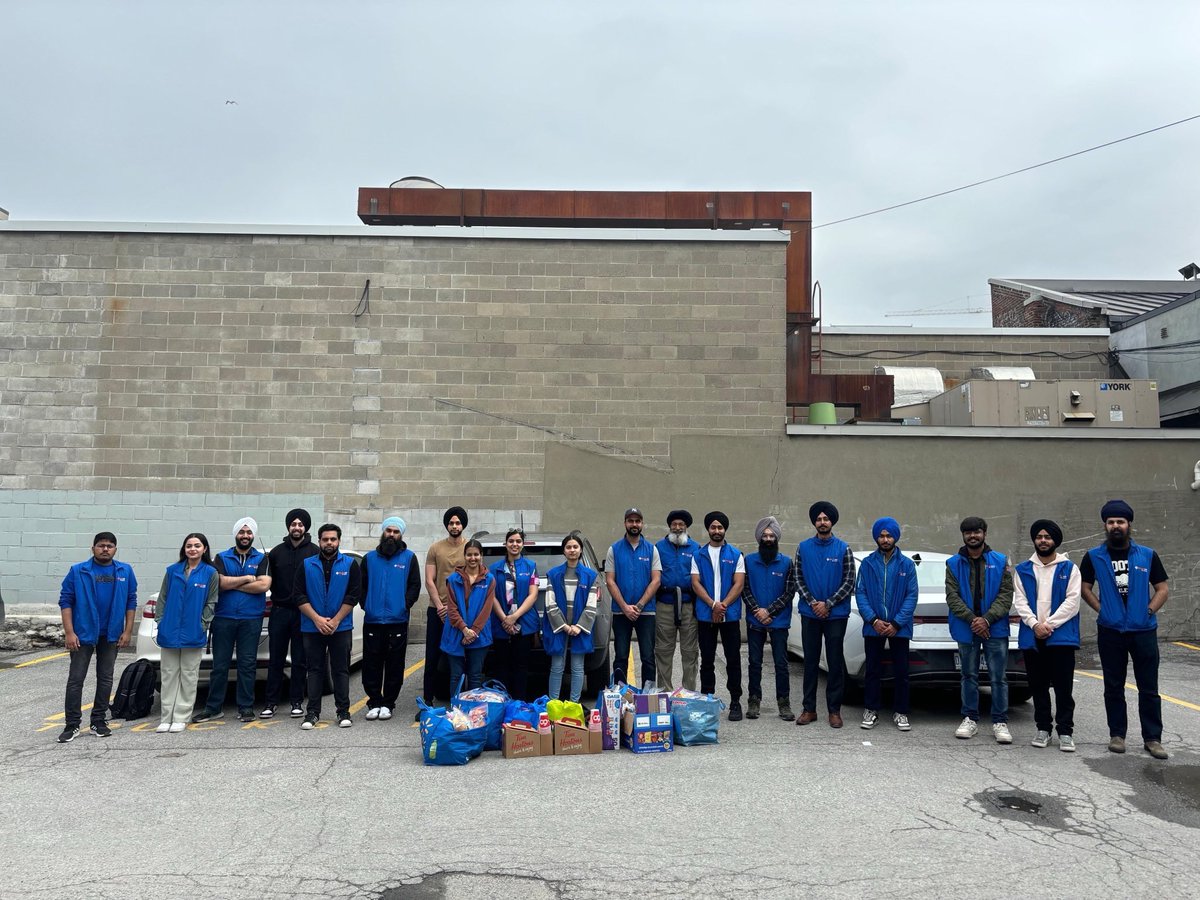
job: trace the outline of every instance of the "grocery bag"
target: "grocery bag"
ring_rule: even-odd
[[[676,744],[686,746],[718,743],[718,731],[721,711],[726,708],[724,702],[711,695],[696,697],[687,697],[673,696],[671,704],[672,726]]]
[[[458,686],[460,692],[455,695],[451,702],[452,706],[462,709],[466,709],[481,704],[487,704],[487,738],[484,750],[502,750],[503,740],[502,727],[504,720],[505,707],[512,700],[503,684],[497,681],[488,681],[481,687],[461,692],[463,680],[461,678]]]
[[[546,712],[551,722],[556,722],[563,719],[567,719],[582,726],[585,722],[583,709],[580,703],[573,701],[566,701],[555,699],[547,703]]]
[[[426,765],[446,766],[451,765],[465,765],[469,760],[482,752],[487,734],[486,725],[462,730],[456,728],[446,708],[429,706],[419,697],[417,701],[420,711],[420,727],[423,760]]]

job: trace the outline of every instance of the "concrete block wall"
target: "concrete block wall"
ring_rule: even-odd
[[[71,496],[116,494],[320,497],[327,517],[343,525],[355,546],[369,547],[384,515],[397,511],[415,525],[409,544],[440,537],[442,509],[459,502],[497,528],[542,514],[544,445],[564,441],[655,468],[666,467],[670,438],[681,433],[777,434],[783,422],[784,244],[774,241],[521,240],[338,235],[24,231],[0,231],[0,492],[53,492],[52,508],[78,506]],[[64,515],[55,519],[76,548],[95,531]],[[359,308],[369,279],[369,312]]]

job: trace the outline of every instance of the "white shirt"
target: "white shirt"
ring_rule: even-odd
[[[1081,593],[1081,579],[1078,567],[1073,567],[1068,583],[1065,599],[1056,611],[1051,616],[1051,600],[1054,573],[1058,564],[1069,558],[1060,552],[1049,564],[1043,564],[1036,553],[1031,557],[1034,576],[1037,584],[1036,611],[1032,608],[1024,589],[1020,575],[1013,578],[1014,587],[1013,610],[1028,627],[1032,628],[1041,621],[1056,629],[1072,619],[1079,613]]]
[[[709,595],[714,602],[721,602],[724,598],[724,590],[721,579],[720,555],[724,544],[715,546],[711,544],[706,545],[710,558],[714,574],[713,594]],[[744,554],[739,554],[735,568],[735,573],[745,574]],[[701,575],[694,556],[691,567],[691,575]],[[708,586],[704,585],[706,591]]]

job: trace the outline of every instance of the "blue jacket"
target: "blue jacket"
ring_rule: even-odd
[[[702,586],[715,602],[720,602],[730,589],[735,575],[738,560],[742,557],[741,550],[725,542],[721,548],[719,559],[721,573],[722,597],[714,596],[715,584],[714,573],[708,545],[701,547],[694,557]],[[733,601],[726,612],[725,621],[739,621],[742,613],[742,603],[740,593]],[[712,622],[712,608],[704,601],[696,601],[695,608],[697,621]]]
[[[1105,544],[1089,551],[1095,574],[1097,594],[1101,604],[1098,619],[1100,625],[1123,632],[1145,631],[1157,628],[1157,616],[1149,612],[1149,603],[1152,596],[1150,581],[1150,570],[1154,552],[1149,548],[1130,541],[1128,560],[1128,595],[1123,603],[1112,568],[1112,559]]]
[[[1055,567],[1052,585],[1051,598],[1051,614],[1058,610],[1066,598],[1067,589],[1074,564],[1068,560],[1064,560]],[[1055,629],[1046,640],[1046,646],[1080,646],[1080,617],[1077,613],[1072,619]],[[1038,586],[1032,560],[1026,560],[1015,567],[1016,574],[1035,614],[1037,610],[1038,596]],[[1032,629],[1022,620],[1019,627],[1019,649],[1030,650],[1036,648],[1036,638]]]
[[[185,562],[181,561],[167,567],[164,582],[166,590],[161,591],[157,603],[157,646],[170,649],[191,648],[202,648],[206,646],[208,629],[214,614],[215,605],[209,606],[210,585],[213,579],[219,577],[215,568],[201,561],[189,577],[185,578]]]
[[[239,590],[220,590],[215,616],[234,619],[251,619],[264,617],[267,593],[251,593]],[[230,576],[257,575],[265,556],[259,549],[251,547],[244,564],[234,547],[218,554],[225,575]]]
[[[489,572],[475,582],[468,596],[465,581],[460,573],[456,571],[448,577],[447,586],[451,602],[457,606],[459,615],[469,626],[479,617],[487,602],[495,581],[494,576]],[[494,615],[488,614],[475,641],[465,647],[462,642],[462,632],[453,626],[449,616],[445,619],[440,646],[441,652],[456,656],[465,656],[465,649],[484,649],[490,646],[493,640],[492,627]]]
[[[320,617],[331,618],[337,614],[346,598],[351,568],[356,562],[353,558],[339,552],[334,559],[329,583],[326,587],[321,555],[305,558],[303,565],[306,592],[305,600]],[[300,619],[301,631],[308,633],[319,633],[315,623],[303,614]],[[339,624],[337,632],[353,630],[353,613],[345,616]]]
[[[871,637],[878,636],[869,621],[876,618],[897,625],[897,637],[911,639],[913,634],[913,618],[919,594],[916,565],[898,549],[893,550],[890,560],[885,560],[883,553],[878,549],[864,559],[859,569],[856,587],[857,606],[864,622],[863,635]]]
[[[386,557],[373,550],[364,555],[363,565],[368,571],[366,592],[363,600],[364,624],[401,624],[409,622],[409,607],[407,603],[407,591],[412,570],[417,564],[416,557],[410,549],[398,550],[392,557]]]
[[[835,535],[825,540],[815,536],[799,543],[796,554],[801,563],[800,575],[815,600],[829,601],[842,585],[844,558],[850,546]],[[847,619],[850,612],[849,591],[843,599],[832,606],[829,619]],[[818,619],[810,605],[801,597],[796,605],[801,616]]]
[[[582,564],[578,564],[576,570],[579,581],[573,601],[572,618],[568,624],[578,624],[584,612],[588,596],[599,577],[596,571]],[[552,631],[548,615],[542,622],[542,642],[546,655],[553,656],[564,653],[568,648],[565,633]],[[555,602],[566,617],[566,596],[565,577],[566,567],[565,563],[551,569],[547,574],[547,579],[553,591]],[[594,649],[593,635],[589,632],[583,632],[570,638],[569,650],[573,653],[591,653]]]
[[[791,562],[785,554],[778,554],[769,566],[762,560],[760,554],[756,552],[747,556],[745,560],[746,578],[746,586],[760,608],[766,609],[785,595]],[[752,615],[747,614],[747,624],[749,628],[758,630],[773,629],[786,629],[790,627],[792,616],[792,605],[789,597],[781,609],[771,620],[769,624],[764,626]]]
[[[653,558],[655,546],[644,537],[640,537],[637,549],[632,549],[627,538],[623,537],[612,545],[614,569],[614,579],[621,594],[627,604],[636,606],[652,579]],[[656,612],[656,596],[652,596],[643,609],[643,613]],[[615,614],[620,611],[617,602],[614,597],[610,606]]]
[[[681,602],[694,602],[691,581],[691,568],[694,555],[700,551],[700,545],[690,537],[685,545],[677,546],[670,541],[669,537],[665,537],[655,544],[658,551],[662,568],[660,586],[657,599],[669,604],[674,604],[675,588],[681,588]]]
[[[984,568],[984,596],[980,602],[981,615],[986,612],[998,596],[1008,561],[1005,555],[997,551],[988,549],[982,556]],[[957,580],[960,595],[968,608],[974,610],[975,604],[972,590],[971,561],[960,552],[948,558],[946,564]],[[948,617],[949,628],[952,638],[958,642],[970,644],[980,640],[972,631],[969,623],[951,612]],[[992,638],[1008,638],[1011,634],[1007,615],[991,624],[988,635]]]
[[[506,557],[493,564],[489,570],[495,580],[495,596],[506,613],[516,610],[528,597],[531,581],[536,581],[537,575],[536,564],[529,558],[519,557],[515,564],[516,582],[515,596],[510,599],[507,595],[507,581],[505,577]],[[536,602],[518,621],[521,635],[531,635],[537,632],[539,624]],[[493,640],[507,640],[509,635],[503,628],[499,618],[495,617],[492,627]]]
[[[110,567],[99,567],[92,558],[71,567],[61,584],[59,605],[61,609],[73,609],[73,630],[81,644],[94,645],[103,637],[110,642],[116,642],[124,631],[126,613],[137,608],[137,584],[132,567],[114,559]],[[114,579],[113,601],[106,617],[102,622],[95,579],[102,569],[111,568]]]

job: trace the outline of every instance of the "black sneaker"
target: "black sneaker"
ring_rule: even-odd
[[[290,717],[295,718],[303,717],[304,713],[302,702],[292,702],[291,706]]]
[[[300,727],[305,730],[310,730],[315,728],[318,721],[318,716],[311,714],[305,717]]]
[[[113,732],[106,722],[91,723],[90,730],[91,734],[98,737],[109,737]]]
[[[259,713],[259,718],[268,719],[274,717],[276,706],[273,704],[265,705]]]
[[[219,710],[215,712],[205,709],[192,716],[191,723],[195,724],[213,720],[220,720],[224,718],[224,710]]]
[[[750,719],[758,719],[760,715],[761,703],[760,699],[756,697],[750,697],[748,703],[748,708],[745,716]]]
[[[80,730],[79,726],[66,726],[57,739],[57,743],[70,743],[79,734]]]
[[[420,722],[422,712],[419,708],[414,715],[414,722]]]
[[[729,706],[728,717],[728,721],[741,721],[743,718],[743,712],[739,701],[732,701]]]
[[[238,716],[239,721],[246,723],[254,721],[255,717],[254,709],[239,709]]]

